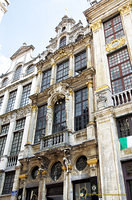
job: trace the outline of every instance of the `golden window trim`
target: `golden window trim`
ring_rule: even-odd
[[[126,38],[122,37],[118,39],[115,39],[110,43],[106,45],[106,51],[109,52],[114,50],[117,49],[125,44],[125,39]],[[117,45],[113,46],[114,43],[117,43]]]

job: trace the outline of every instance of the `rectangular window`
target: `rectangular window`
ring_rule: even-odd
[[[109,43],[115,39],[117,39],[123,36],[124,34],[122,24],[120,15],[116,16],[109,20],[104,23],[104,31],[106,43],[107,44]]]
[[[68,60],[64,62],[63,62],[57,66],[57,73],[56,82],[58,82],[64,80],[68,78],[69,68],[69,60]]]
[[[0,97],[0,111],[2,106],[4,96]]]
[[[20,106],[22,107],[27,105],[29,103],[29,99],[31,87],[31,84],[29,84],[23,87],[23,91],[22,95],[21,102]]]
[[[23,131],[25,123],[25,119],[19,119],[21,120],[17,120],[16,123],[15,131],[16,131],[18,132],[14,132],[13,143],[12,141],[12,146],[10,154],[11,156],[16,155],[18,155],[19,151],[20,152],[22,140],[23,135]]]
[[[15,102],[17,90],[16,90],[12,92],[10,92],[10,93],[7,107],[6,112],[9,112],[13,110]]]
[[[132,88],[132,69],[128,52],[127,48],[124,48],[120,50],[109,55],[108,56],[108,60],[110,73],[111,81],[112,86],[113,94],[118,93],[122,91],[127,90],[131,88]]]
[[[41,91],[43,91],[50,86],[51,74],[51,69],[48,70],[44,72],[43,71],[42,83],[41,87]]]
[[[126,137],[132,135],[132,115],[128,115],[128,116],[121,117],[117,119],[117,125],[119,138]]]
[[[3,155],[5,146],[6,140],[7,137],[5,135],[4,137],[0,137],[0,156],[2,156]]]
[[[13,171],[14,172],[9,172],[5,173],[5,178],[3,190],[2,194],[9,194],[13,191],[12,190],[14,180],[15,172]]]
[[[34,141],[35,144],[40,142],[40,137],[43,135],[45,135],[46,121],[47,107],[47,105],[44,105],[38,108],[38,115],[37,120],[36,131]]]
[[[76,92],[75,93],[75,129],[76,131],[80,130],[87,127],[85,126],[87,125],[89,120],[88,107],[88,95],[87,88],[84,88]]]
[[[86,51],[84,51],[76,55],[75,56],[75,72],[80,72],[87,68],[87,62]]]
[[[9,126],[9,124],[5,124],[7,125],[2,125],[0,135],[8,134]]]

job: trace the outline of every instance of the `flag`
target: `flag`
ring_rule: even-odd
[[[131,148],[132,146],[132,136],[127,136],[129,137],[124,137],[119,139],[120,143],[120,150],[128,148]]]

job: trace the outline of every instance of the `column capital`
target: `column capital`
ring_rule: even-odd
[[[132,9],[132,0],[130,0],[128,1],[130,2],[125,5],[119,8],[118,11],[119,11],[121,15],[123,15],[131,11]]]
[[[54,62],[50,64],[52,65],[50,66],[55,67],[56,66],[56,62]]]
[[[101,27],[102,22],[103,21],[99,20],[94,23],[90,25],[90,27],[94,33],[95,32],[98,31]]]
[[[89,88],[93,87],[93,82],[94,81],[90,80],[87,82],[85,83],[88,85],[88,89]]]
[[[37,72],[38,74],[42,74],[42,70],[40,68]]]
[[[91,46],[90,42],[89,44],[88,42],[86,45],[86,48],[90,48]]]
[[[32,110],[32,111],[36,111],[38,109],[37,105],[33,105],[31,106]]]
[[[73,58],[74,54],[72,53],[71,52],[68,56],[71,58]]]

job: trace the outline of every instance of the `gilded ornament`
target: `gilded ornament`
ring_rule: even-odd
[[[114,39],[111,43],[107,44],[106,49],[107,52],[109,52],[113,50],[117,49],[125,44],[125,39],[123,36],[122,38],[116,39]]]
[[[62,169],[64,171],[68,170],[67,169],[63,164]]]
[[[43,175],[47,175],[48,173],[48,171],[46,170],[44,170],[40,173]]]
[[[90,29],[91,28],[93,32],[97,31],[101,28],[101,24],[102,24],[101,20],[98,20],[98,21],[90,25]]]
[[[68,164],[68,170],[72,170],[72,165],[70,164]]]
[[[123,15],[131,11],[132,9],[132,0],[130,0],[129,3],[118,9],[118,10],[121,14],[122,15]]]
[[[19,179],[23,179],[27,178],[27,175],[25,174],[21,174],[23,175],[19,175]]]
[[[109,88],[109,86],[107,85],[105,85],[101,87],[96,89],[96,93],[97,92],[104,89]]]
[[[90,159],[92,160],[87,160],[87,164],[90,165],[96,165],[98,161],[97,159]]]
[[[42,73],[42,70],[38,70],[37,73],[40,74]]]
[[[37,106],[36,105],[32,105],[32,111],[36,111],[37,110]]]
[[[91,80],[85,83],[89,85],[88,86],[89,88],[93,87],[93,81]]]

